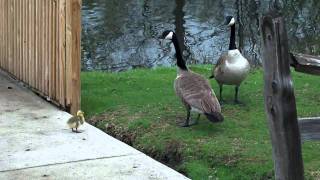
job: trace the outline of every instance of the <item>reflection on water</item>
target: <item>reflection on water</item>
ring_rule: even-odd
[[[206,0],[129,0],[83,0],[82,17],[82,70],[97,70],[120,71],[138,67],[169,66],[175,64],[174,49],[170,47],[169,43],[162,44],[158,37],[165,29],[177,29],[178,36],[184,36],[187,63],[215,63],[222,51],[228,50],[229,30],[225,27],[220,25],[224,22],[224,16],[231,15],[237,17],[237,42],[238,46],[249,60],[251,64],[256,65],[260,63],[260,57],[259,18],[263,13],[267,12],[270,6],[274,6],[273,0],[224,0],[220,1]],[[318,34],[320,30],[320,1],[316,0],[278,0],[278,6],[286,18],[287,28],[289,35],[290,46],[293,51],[302,52],[312,54],[320,54],[320,40]]]

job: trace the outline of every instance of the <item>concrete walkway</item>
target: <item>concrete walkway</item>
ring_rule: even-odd
[[[94,127],[86,123],[82,128],[83,133],[73,133],[67,127],[66,122],[70,115],[58,109],[19,85],[9,78],[0,71],[0,180],[13,179],[41,179],[45,178],[52,179],[156,179],[187,179],[186,177],[127,145],[115,139]]]

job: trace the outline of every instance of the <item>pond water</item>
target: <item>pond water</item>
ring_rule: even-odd
[[[236,41],[239,48],[248,59],[252,65],[259,65],[261,62],[260,58],[259,17],[271,7],[277,6],[286,18],[286,24],[289,36],[289,45],[292,51],[313,54],[320,54],[320,39],[318,35],[320,30],[320,1],[316,0],[223,0],[217,1],[209,0],[98,0],[83,0],[82,15],[82,70],[93,70],[122,71],[139,67],[150,68],[160,66],[175,66],[174,49],[170,43],[161,43],[158,37],[163,31],[169,29],[176,30],[179,37],[183,37],[185,48],[184,54],[188,64],[215,63],[222,52],[228,49],[230,30],[223,25],[225,15],[233,15],[237,20]]]

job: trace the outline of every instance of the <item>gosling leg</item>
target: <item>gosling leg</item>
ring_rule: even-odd
[[[80,130],[79,132],[77,127],[75,132],[77,133],[81,133]]]

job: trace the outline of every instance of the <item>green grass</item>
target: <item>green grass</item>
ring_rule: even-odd
[[[176,122],[184,120],[186,112],[179,99],[174,95],[173,82],[176,76],[176,68],[158,68],[153,70],[147,69],[141,69],[118,73],[92,72],[85,72],[81,73],[82,83],[82,107],[88,118],[95,116],[98,121],[97,126],[106,131],[106,124],[112,124],[121,130],[117,132],[135,134],[132,145],[137,148],[164,162],[193,179],[266,179],[273,175],[273,166],[270,139],[265,116],[263,97],[263,74],[261,69],[253,70],[240,88],[240,100],[247,105],[241,106],[232,104],[234,93],[234,86],[224,86],[223,98],[227,101],[222,110],[225,121],[219,124],[212,124],[202,116],[198,125],[187,128],[178,127]],[[320,88],[319,77],[294,73],[292,73],[299,117],[304,116],[320,116],[319,106],[320,102]],[[306,178],[315,179],[320,178],[320,142],[304,142],[303,147],[303,154]],[[211,66],[192,66],[191,70],[209,77]],[[211,79],[212,88],[218,93],[218,87],[215,81]],[[193,118],[197,117],[193,114]]]

